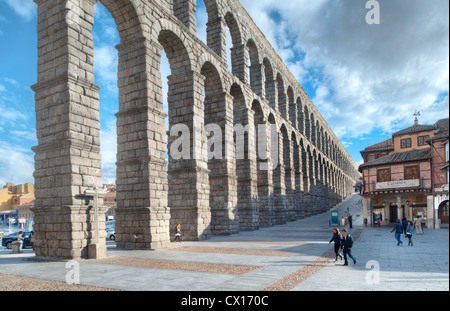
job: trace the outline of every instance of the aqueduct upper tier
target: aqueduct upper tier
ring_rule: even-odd
[[[208,15],[206,45],[197,37],[196,0],[100,0],[114,18],[120,35],[118,75],[119,93],[117,119],[117,181],[116,241],[119,248],[138,248],[155,249],[167,246],[176,223],[182,224],[184,239],[195,240],[283,223],[325,211],[350,194],[359,175],[356,165],[294,77],[237,0],[204,0]],[[32,87],[35,92],[38,144],[35,148],[35,251],[39,257],[82,258],[105,255],[106,251],[104,230],[99,230],[99,242],[95,242],[93,199],[84,191],[103,187],[100,148],[99,96],[94,74],[94,47],[92,29],[94,22],[94,6],[99,0],[34,0],[38,5],[38,83]],[[179,142],[179,133],[172,135],[165,130],[165,117],[172,127],[181,123],[189,129],[183,157],[166,156],[172,145]],[[170,63],[171,74],[168,78],[168,114],[164,112],[160,63],[163,49]],[[214,138],[222,138],[213,148],[220,156],[209,158],[210,136],[205,135],[207,124],[215,124]],[[100,229],[104,228],[104,208],[99,197]],[[231,48],[232,73],[227,70],[227,51]],[[230,31],[233,47],[226,46],[226,27]],[[266,156],[249,157],[254,150],[265,151]],[[233,131],[237,124],[245,127],[242,132]],[[238,151],[243,152],[244,159],[235,157]]]

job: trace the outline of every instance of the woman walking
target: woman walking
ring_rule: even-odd
[[[412,236],[414,232],[414,225],[412,221],[408,221],[408,223],[406,231],[406,237],[409,239],[408,246],[413,246],[412,237]]]
[[[177,224],[175,228],[175,237],[173,242],[174,242],[178,239],[181,244],[181,225],[179,224]]]
[[[338,228],[334,228],[333,233],[333,235],[328,245],[330,245],[334,240],[334,249],[336,256],[335,262],[336,261],[338,260],[338,256],[339,257],[341,261],[343,257],[339,252],[339,250],[341,246],[342,241],[342,237],[340,232]]]

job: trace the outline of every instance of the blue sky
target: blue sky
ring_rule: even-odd
[[[242,4],[307,93],[324,118],[358,165],[361,161],[360,151],[367,146],[389,138],[392,132],[412,125],[414,110],[421,110],[420,124],[432,124],[440,118],[448,118],[449,50],[449,2],[445,0],[379,0],[381,19],[380,25],[369,25],[364,21],[367,11],[364,0],[294,0],[282,3],[278,0],[241,0]],[[8,181],[16,183],[33,182],[34,156],[31,148],[37,144],[35,127],[34,94],[30,86],[37,82],[37,5],[31,0],[0,0],[0,187]],[[120,41],[114,21],[104,7],[96,4],[94,34],[96,83],[100,86],[102,139],[103,177],[105,183],[113,183],[115,176],[115,114],[118,110],[116,81],[117,53],[115,47]],[[206,13],[202,0],[198,0],[198,37],[204,41],[206,37]],[[162,76],[170,75],[170,71],[166,59],[161,65]]]

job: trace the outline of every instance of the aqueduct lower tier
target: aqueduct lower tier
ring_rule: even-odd
[[[208,13],[207,45],[197,38],[196,0],[99,0],[113,16],[120,34],[118,75],[119,101],[117,117],[117,196],[116,225],[117,247],[155,249],[167,246],[175,224],[181,223],[185,240],[204,239],[211,235],[224,235],[283,223],[325,211],[350,194],[359,175],[355,164],[306,94],[237,0],[204,0]],[[38,144],[35,148],[35,250],[38,257],[87,258],[91,250],[98,258],[106,253],[104,230],[99,230],[98,242],[95,242],[93,198],[85,195],[85,191],[103,187],[100,150],[99,89],[94,80],[94,50],[92,30],[96,0],[34,0],[38,5],[38,83],[32,87],[35,91]],[[166,134],[165,123],[166,116],[171,126],[183,123],[189,130],[188,151],[185,157],[175,159],[165,155],[177,138]],[[244,159],[236,159],[235,154],[209,159],[207,154],[208,142],[204,133],[206,124],[215,124],[221,132],[223,149],[244,152]],[[163,49],[166,53],[170,66],[168,101],[169,113],[163,111],[162,81],[159,68]],[[235,124],[266,128],[257,139],[253,131],[232,133]],[[231,49],[232,73],[227,70],[226,27],[231,33],[233,45]],[[100,229],[104,229],[104,206],[99,198]],[[255,150],[265,150],[270,157],[248,157]],[[273,169],[261,169],[275,158],[279,159]],[[274,127],[279,135],[268,135]]]

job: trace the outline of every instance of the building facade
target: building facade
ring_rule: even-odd
[[[449,124],[448,119],[441,119],[436,124],[437,130],[426,142],[431,146],[432,168],[433,191],[434,201],[435,227],[449,227],[449,134],[448,130]]]
[[[414,125],[393,134],[392,138],[368,147],[361,151],[364,161],[359,169],[363,176],[363,205],[364,215],[369,225],[388,225],[394,223],[397,219],[421,217],[423,225],[429,228],[437,228],[440,220],[435,203],[437,196],[448,202],[448,176],[442,172],[446,165],[445,158],[445,147],[442,143],[448,135],[448,119],[439,120],[435,125],[420,125],[416,119]],[[442,205],[441,221],[448,222],[448,210]],[[443,194],[447,191],[447,197]]]
[[[6,224],[9,222],[8,218],[13,218],[17,221],[19,217],[19,207],[32,204],[35,198],[34,189],[34,184],[28,183],[17,185],[12,184],[14,183],[7,183],[0,191],[0,224]]]

